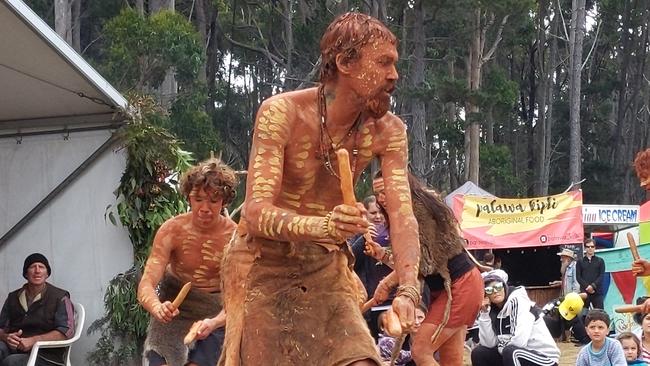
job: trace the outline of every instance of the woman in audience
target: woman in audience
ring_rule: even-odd
[[[542,312],[529,297],[524,287],[509,288],[503,278],[493,275],[489,275],[484,278],[485,290],[485,296],[478,320],[479,326],[479,345],[471,352],[472,366],[498,366],[529,365],[553,365],[559,362],[560,352],[543,319]]]
[[[385,213],[382,207],[378,205],[375,196],[370,196],[362,201],[368,213],[367,219],[372,223],[371,234],[364,236],[358,236],[351,244],[352,251],[355,257],[354,271],[358,276],[366,289],[368,297],[372,297],[379,282],[391,272],[391,268],[371,256],[366,254],[368,246],[385,248],[389,252],[390,246],[389,235],[387,226]],[[378,330],[376,325],[379,312],[371,311],[364,315],[374,338],[377,338]],[[391,298],[389,298],[385,304],[390,304]]]
[[[480,273],[464,248],[465,241],[460,235],[457,222],[451,211],[437,194],[429,189],[410,172],[408,178],[411,191],[413,210],[418,223],[421,254],[419,266],[420,277],[426,284],[422,292],[423,298],[428,298],[428,313],[413,341],[413,357],[418,366],[453,365],[462,364],[466,331],[468,327],[473,325],[481,305],[483,285]],[[397,279],[394,273],[381,280],[374,295],[375,301],[383,300],[389,290],[397,285]],[[383,178],[376,178],[372,186],[380,202],[383,195]],[[392,256],[385,256],[380,249],[375,255],[386,263],[392,263]],[[437,352],[439,356],[439,364],[432,355]]]

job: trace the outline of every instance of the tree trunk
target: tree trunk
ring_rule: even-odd
[[[424,180],[429,171],[430,167],[428,149],[428,145],[426,137],[426,115],[425,104],[421,97],[411,97],[411,103],[412,125],[409,131],[409,139],[411,147],[412,158],[411,165],[413,172],[416,176]],[[423,0],[418,0],[414,7],[414,18],[413,37],[414,43],[412,73],[410,77],[412,87],[421,89],[424,85],[425,73],[425,62],[424,62],[426,43],[425,39],[424,18],[424,9]]]
[[[198,77],[200,81],[207,84],[207,49],[209,40],[208,37],[208,28],[206,18],[205,0],[195,0],[196,26],[201,40],[202,46],[202,52],[204,57],[204,61],[201,66]]]
[[[556,70],[558,66],[558,42],[557,37],[552,37],[550,48],[549,60],[546,73],[547,81],[547,90],[546,94],[548,99],[547,104],[547,113],[545,119],[545,128],[544,137],[545,153],[543,157],[543,168],[541,176],[541,184],[540,195],[544,196],[549,194],[550,165],[552,149],[552,135],[554,119],[554,102],[555,98],[554,75],[559,79],[559,74]],[[552,25],[552,34],[558,34],[559,28],[559,14],[556,9]]]
[[[387,9],[386,0],[375,0],[375,1],[377,5],[377,10],[378,14],[377,18],[381,21],[385,23],[387,20]]]
[[[297,13],[296,13],[299,24],[302,25],[306,24],[307,20],[307,19],[311,17],[312,11],[309,5],[310,4],[307,4],[306,0],[299,0],[298,3],[298,9]]]
[[[55,22],[55,30],[58,35],[66,42],[71,45],[72,44],[71,13],[71,5],[69,0],[55,0],[54,4]]]
[[[485,143],[490,146],[494,145],[494,125],[493,106],[487,106],[485,113],[485,118],[486,132],[485,134],[486,138]],[[492,179],[489,179],[489,185],[486,189],[490,192],[496,193],[497,191],[496,177],[492,177]]]
[[[484,53],[487,32],[494,19],[495,14],[489,14],[490,19],[484,24],[482,24],[482,16],[480,7],[476,7],[472,16],[473,20],[473,31],[469,46],[468,75],[469,90],[471,94],[476,94],[480,89],[482,68],[484,64],[492,58],[502,38],[502,32],[508,19],[508,15],[504,16],[500,24],[495,37],[487,53]],[[479,183],[479,168],[480,160],[479,156],[480,142],[480,134],[479,107],[474,98],[470,98],[466,105],[466,141],[468,145],[465,152],[466,156],[467,174],[468,179],[478,185]]]
[[[630,80],[631,98],[633,98],[633,105],[631,109],[632,113],[629,114],[629,129],[627,143],[625,147],[626,152],[624,170],[623,203],[628,204],[638,204],[642,198],[641,192],[633,171],[630,167],[631,162],[634,160],[636,152],[647,148],[643,143],[643,132],[640,116],[647,113],[643,90],[647,85],[644,78],[645,66],[647,62],[648,32],[648,23],[650,20],[649,4],[644,1],[643,12],[643,16],[640,23],[641,33],[638,37],[635,33],[634,50],[629,52],[634,54],[635,60],[634,64],[636,68],[635,73]],[[634,2],[633,8],[638,9],[638,3]]]
[[[154,14],[159,11],[162,10],[175,10],[175,0],[149,0],[149,10],[150,14]]]
[[[387,19],[387,9],[386,0],[363,0],[362,12],[367,14],[385,23]],[[349,12],[349,8],[347,8]]]
[[[631,56],[631,37],[628,31],[630,29],[631,11],[629,1],[625,1],[622,17],[622,26],[620,44],[617,54],[618,56],[619,71],[617,81],[617,112],[612,147],[614,151],[612,165],[615,175],[614,185],[618,193],[622,195],[624,189],[623,178],[627,167],[626,160],[626,145],[628,125],[626,115],[627,112],[629,85],[628,75]]]
[[[529,65],[530,69],[528,71],[528,105],[527,128],[527,165],[528,171],[535,172],[535,163],[536,159],[535,154],[535,147],[534,128],[533,124],[535,115],[536,97],[537,88],[536,79],[536,59],[535,61],[536,48],[531,46],[529,49]],[[528,190],[529,196],[534,196],[535,194],[534,186],[529,185]],[[540,110],[539,114],[543,114]]]
[[[580,116],[581,88],[582,55],[583,41],[585,33],[586,21],[585,0],[573,0],[571,25],[570,48],[570,63],[569,108],[570,116],[569,120],[570,130],[569,171],[569,184],[581,181],[581,139]],[[579,189],[581,185],[577,184],[572,189]]]
[[[449,182],[450,190],[454,190],[460,186],[458,180],[457,151],[456,147],[451,143],[448,144],[449,156],[448,160]],[[447,116],[447,122],[449,126],[454,126],[456,123],[456,104],[452,101],[445,104],[445,109]],[[455,78],[455,60],[453,55],[448,55],[448,76],[452,82]]]
[[[162,107],[166,109],[169,109],[176,97],[178,89],[178,85],[176,80],[174,71],[170,69],[166,71],[165,77],[158,91],[158,99]],[[149,0],[149,10],[151,15],[163,10],[168,10],[175,11],[175,0]]]
[[[214,116],[215,109],[215,105],[217,98],[217,90],[216,79],[219,68],[222,64],[219,49],[225,49],[219,45],[222,38],[219,33],[220,29],[218,22],[218,10],[213,1],[205,1],[206,19],[206,23],[210,25],[206,30],[206,80],[208,91],[208,97],[206,109],[211,116]]]
[[[494,145],[495,140],[494,139],[494,110],[493,106],[489,106],[485,114],[486,126],[486,139],[485,143],[488,145]]]
[[[290,77],[285,78],[285,90],[290,89],[296,84],[294,80],[292,80],[293,74],[293,55],[294,49],[293,26],[293,0],[281,0],[283,11],[282,21],[284,28],[284,38],[286,50],[286,75]]]
[[[81,5],[82,0],[72,0],[71,11],[72,18],[71,20],[72,32],[71,30],[72,45],[75,50],[79,53],[81,52]]]
[[[137,12],[140,16],[144,16],[144,11],[145,9],[144,4],[144,0],[135,0],[135,7]]]
[[[469,122],[466,129],[466,136],[469,136],[469,148],[466,152],[466,168],[468,172],[467,178],[478,186],[479,182],[479,158],[480,136],[480,128],[478,119],[479,107],[474,101],[470,100],[467,104],[467,113],[466,118]],[[474,10],[474,25],[473,34],[470,42],[469,63],[470,68],[468,81],[470,93],[476,93],[480,89],[481,73],[481,61],[482,51],[481,47],[482,41],[481,12],[480,7]]]
[[[543,181],[546,174],[545,170],[546,166],[545,164],[547,152],[546,147],[546,135],[547,131],[546,124],[546,115],[548,84],[550,81],[549,63],[546,62],[545,54],[546,44],[546,36],[545,23],[549,4],[549,0],[540,0],[538,10],[538,14],[537,25],[538,29],[537,36],[537,48],[539,77],[538,88],[538,108],[538,117],[536,127],[536,144],[537,150],[536,159],[537,165],[535,177],[535,183],[534,196],[544,196],[548,193],[543,191],[544,185]]]
[[[332,5],[334,5],[334,9],[333,14],[334,14],[338,15],[343,13],[349,11],[349,4],[348,0],[343,0],[339,1],[331,1],[333,2],[328,1],[327,4],[329,10]]]

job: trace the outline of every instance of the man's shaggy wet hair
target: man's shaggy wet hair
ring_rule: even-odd
[[[374,39],[381,39],[386,40],[397,47],[398,41],[394,34],[382,23],[378,20],[368,15],[355,12],[348,12],[339,16],[329,25],[321,39],[320,45],[321,55],[321,60],[320,81],[324,82],[335,79],[337,74],[336,55],[343,54],[346,63],[358,60],[361,56],[360,49]]]
[[[231,203],[236,196],[237,178],[234,171],[228,166],[220,160],[216,158],[212,158],[202,162],[191,168],[181,177],[180,188],[183,195],[188,198],[193,189],[198,188],[202,188],[210,195],[215,194],[219,197],[223,197],[223,205],[225,206]]]

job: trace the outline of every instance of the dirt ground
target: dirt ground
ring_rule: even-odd
[[[576,362],[577,355],[581,347],[577,347],[572,343],[557,343],[561,351],[561,357],[560,361],[559,366],[574,366]],[[465,359],[464,366],[471,366],[471,364],[469,356],[469,352],[465,351]]]

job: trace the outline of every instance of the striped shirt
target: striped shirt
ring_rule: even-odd
[[[650,362],[650,349],[647,348],[642,345],[642,350],[640,359],[646,362]]]

